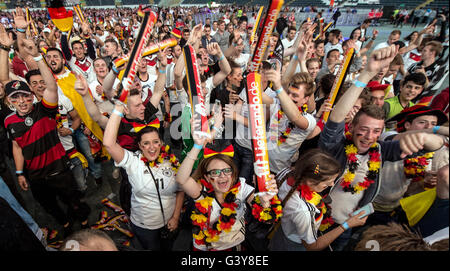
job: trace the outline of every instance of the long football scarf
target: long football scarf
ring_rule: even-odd
[[[144,47],[148,42],[151,36],[152,31],[157,19],[157,14],[150,10],[143,13],[145,14],[140,28],[138,36],[137,36],[130,55],[129,58],[132,61],[128,61],[127,65],[122,77],[122,83],[120,86],[118,95],[121,102],[126,102],[127,97],[129,89],[133,83],[137,72],[138,61],[142,54]]]
[[[196,55],[193,47],[187,44],[183,49],[183,53],[185,60],[186,72],[186,76],[188,84],[188,88],[187,90],[192,111],[192,118],[196,112],[201,119],[201,131],[194,131],[197,133],[204,136],[209,137],[209,128],[207,114],[206,109],[205,100],[202,93],[200,77]]]

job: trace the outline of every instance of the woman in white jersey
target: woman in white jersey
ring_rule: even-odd
[[[277,181],[282,182],[279,193],[280,197],[283,201],[283,216],[281,220],[281,225],[275,233],[269,244],[269,249],[273,251],[293,251],[316,250],[323,250],[344,232],[344,227],[352,227],[364,225],[367,217],[360,219],[359,217],[362,213],[349,218],[343,225],[332,230],[318,237],[319,231],[325,230],[331,225],[330,214],[331,211],[324,201],[320,193],[329,187],[334,185],[334,181],[339,175],[341,171],[339,162],[331,156],[324,152],[318,149],[311,149],[303,154],[297,161],[294,170],[287,168],[279,172],[277,176]]]
[[[143,128],[136,134],[136,141],[139,147],[138,151],[134,153],[123,148],[116,142],[119,125],[125,109],[122,105],[116,105],[106,126],[103,143],[118,167],[123,167],[126,171],[132,188],[131,211],[130,217],[132,228],[143,248],[147,250],[162,250],[167,251],[171,250],[173,244],[175,231],[178,227],[184,196],[175,179],[179,164],[175,156],[168,153],[168,146],[164,146],[156,128],[149,126]]]

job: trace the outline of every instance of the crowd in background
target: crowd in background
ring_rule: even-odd
[[[381,15],[373,11],[360,21],[348,16],[340,22],[355,26],[349,37],[344,37],[337,22],[342,13],[337,8],[326,11],[314,10],[314,18],[300,17],[297,11],[310,12],[310,8],[283,8],[269,41],[267,58],[260,65],[262,101],[265,112],[268,157],[271,173],[267,188],[271,193],[258,194],[252,144],[246,80],[258,36],[254,28],[258,7],[152,8],[158,15],[147,47],[174,39],[176,44],[138,58],[137,72],[125,103],[117,102],[122,90],[120,77],[126,65],[119,66],[117,61],[131,53],[143,22],[137,8],[83,9],[84,21],[74,15],[72,30],[61,32],[44,9],[31,11],[32,26],[21,9],[0,13],[0,183],[1,225],[8,230],[0,234],[0,249],[49,250],[45,234],[29,213],[19,190],[31,190],[33,197],[59,224],[65,242],[59,246],[66,251],[68,242],[76,240],[81,250],[117,250],[116,244],[87,218],[94,208],[85,202],[90,179],[100,188],[110,175],[120,183],[118,206],[129,231],[136,237],[132,246],[145,250],[174,250],[175,239],[188,229],[191,250],[263,250],[367,250],[366,240],[378,240],[382,250],[448,250],[448,125],[449,111],[448,74],[448,12],[425,9],[394,11],[391,22],[395,27],[385,42],[378,39]],[[185,61],[185,45],[193,48],[199,70],[200,90],[205,99],[209,130],[206,136],[197,134],[200,125],[192,109],[187,71],[194,66]],[[327,13],[324,25],[333,22],[329,30],[321,33],[319,22]],[[405,34],[400,29],[407,22],[416,30]],[[348,69],[346,79],[340,83],[341,69]],[[333,93],[337,82],[342,85],[335,97]],[[114,169],[105,173],[105,162]],[[345,13],[357,14],[356,8]],[[345,64],[351,54],[351,64]]]

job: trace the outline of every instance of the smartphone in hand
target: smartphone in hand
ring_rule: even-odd
[[[361,212],[364,211],[365,213],[358,217],[361,219],[373,213],[374,213],[374,211],[372,203],[369,203],[357,210],[352,213],[352,216],[356,216],[357,215]]]

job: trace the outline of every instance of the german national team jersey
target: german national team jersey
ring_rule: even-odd
[[[5,126],[8,130],[13,140],[15,140],[21,148],[25,161],[25,166],[29,173],[30,178],[42,177],[47,176],[64,171],[67,167],[68,160],[64,148],[59,139],[56,128],[57,124],[55,119],[58,111],[57,104],[50,104],[42,100],[40,103],[34,104],[34,107],[30,113],[24,116],[20,116],[15,113],[9,115],[5,120]]]

